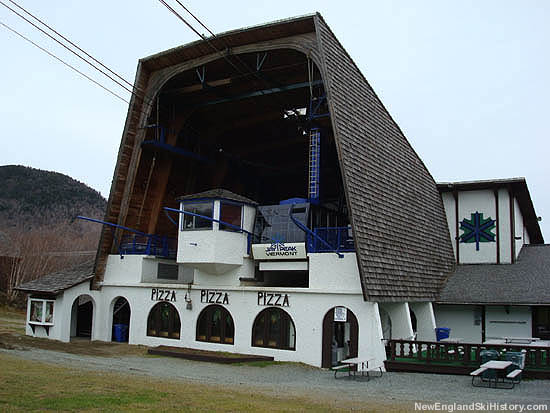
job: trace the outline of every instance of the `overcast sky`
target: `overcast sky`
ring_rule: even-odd
[[[505,1],[284,1],[203,1],[182,1],[216,33],[317,11],[321,14],[363,72],[437,181],[526,177],[537,214],[542,217],[543,234],[550,238],[549,144],[550,54],[550,2],[545,0]],[[18,164],[65,173],[108,195],[127,109],[125,104],[0,26],[0,165]],[[64,0],[16,0],[22,5],[129,80],[134,79],[138,59],[197,39],[195,35],[156,0],[98,0],[91,2]],[[125,96],[123,92],[0,5],[0,21],[11,26]]]

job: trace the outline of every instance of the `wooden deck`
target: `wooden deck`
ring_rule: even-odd
[[[550,347],[531,346],[527,345],[463,343],[402,340],[390,340],[389,345],[391,350],[385,365],[387,371],[417,372],[441,374],[448,374],[467,375],[481,364],[480,352],[484,350],[495,349],[501,354],[508,352],[522,352],[526,355],[524,373],[525,377],[546,379],[550,379]]]

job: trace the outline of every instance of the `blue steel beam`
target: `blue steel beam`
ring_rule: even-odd
[[[130,228],[120,225],[100,220],[82,216],[78,215],[76,218],[93,222],[98,223],[116,228],[122,229],[136,234],[146,236],[150,236],[150,234],[147,234],[143,232]]]
[[[256,91],[236,96],[229,98],[224,98],[202,103],[197,104],[193,104],[194,107],[199,107],[218,104],[223,103],[259,96],[266,95],[283,92],[285,91],[299,89],[322,84],[321,80],[310,82],[305,82],[288,85],[284,86],[261,90]]]

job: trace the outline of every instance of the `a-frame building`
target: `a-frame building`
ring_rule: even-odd
[[[92,338],[102,340],[124,337],[119,326],[129,326],[130,343],[187,347],[254,354],[328,367],[348,356],[386,358],[382,338],[413,336],[413,324],[420,338],[433,339],[435,323],[431,304],[454,267],[454,257],[443,205],[434,180],[370,85],[318,13],[224,33],[140,59],[112,183],[104,226],[95,264],[60,296],[58,291],[43,291],[40,300],[29,301],[30,318],[40,306],[44,315],[55,301],[56,323],[47,324],[43,316],[34,318],[33,334],[42,334],[35,326],[46,326],[50,337],[67,340],[89,321]]]

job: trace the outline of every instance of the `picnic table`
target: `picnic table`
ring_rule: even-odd
[[[514,364],[510,361],[498,360],[491,360],[483,364],[482,363],[478,369],[470,373],[472,377],[472,385],[476,387],[490,387],[512,389],[517,382],[517,377],[521,374],[522,370],[520,369],[516,369],[506,375],[506,369]]]
[[[378,366],[374,364],[376,359],[370,359],[366,360],[357,357],[345,359],[340,361],[341,365],[333,367],[334,373],[336,379],[338,371],[342,370],[347,367],[348,377],[349,378],[353,377],[354,379],[358,376],[356,374],[358,369],[361,373],[360,377],[365,377],[370,380],[369,372],[375,372],[380,373],[378,377],[381,377],[383,373],[381,364]],[[361,369],[359,370],[359,366]]]

